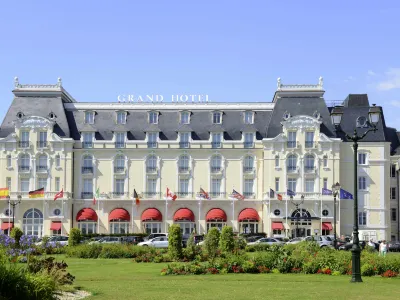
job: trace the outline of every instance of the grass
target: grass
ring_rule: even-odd
[[[168,276],[160,276],[160,270],[167,264],[143,263],[136,263],[126,259],[80,259],[66,258],[70,271],[76,278],[75,285],[92,293],[91,299],[175,299],[262,299],[270,298],[279,299],[373,299],[400,299],[400,278],[363,277],[364,283],[354,284],[349,283],[350,277],[345,276],[287,274],[238,274],[216,275]]]

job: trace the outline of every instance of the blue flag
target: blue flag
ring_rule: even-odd
[[[270,198],[274,198],[275,197],[275,193],[274,190],[270,189],[270,196],[269,194]]]
[[[340,199],[353,199],[353,195],[349,192],[343,189],[340,189]]]
[[[322,195],[332,195],[333,194],[332,190],[326,189],[327,188],[322,188]]]
[[[287,195],[290,196],[294,196],[297,194],[295,192],[288,189],[287,190]]]

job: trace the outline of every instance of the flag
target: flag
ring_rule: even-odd
[[[96,197],[98,199],[100,195],[100,193],[99,188],[97,188],[96,192],[93,198],[93,205],[97,204],[96,203]]]
[[[322,188],[322,195],[332,195],[333,194],[332,190],[326,189],[327,188]]]
[[[277,198],[280,202],[281,200],[282,202],[283,198],[281,194],[277,194]]]
[[[349,192],[343,189],[340,189],[340,199],[353,199],[353,195]]]
[[[136,204],[137,205],[141,204],[140,203],[140,198],[135,189],[134,190],[134,196]]]
[[[287,189],[287,195],[290,196],[295,196],[296,194],[294,191]]]
[[[0,199],[7,198],[5,197],[9,196],[9,188],[0,188]]]
[[[270,188],[269,198],[270,197],[271,198],[275,198],[275,191]]]
[[[29,198],[44,198],[44,188],[41,188],[33,191],[29,191]]]
[[[167,200],[171,200],[175,201],[177,197],[175,194],[170,191],[168,187],[167,186],[166,198]]]
[[[63,193],[63,189],[55,195],[54,200],[54,201],[60,198],[63,198],[64,194]]]
[[[211,199],[209,195],[204,189],[200,188],[200,193],[199,191],[198,197],[201,199],[211,200]]]
[[[233,189],[232,194],[229,196],[232,198],[240,200],[244,200],[246,198],[241,194],[237,192],[237,191]]]

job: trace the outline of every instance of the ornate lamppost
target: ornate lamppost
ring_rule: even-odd
[[[301,195],[301,200],[297,202],[294,201],[293,196],[290,196],[290,201],[296,208],[297,213],[298,211],[298,217],[296,219],[296,236],[294,237],[297,237],[298,233],[299,218],[302,216],[302,212],[300,211],[299,210],[299,206],[304,203],[304,195]]]
[[[334,239],[333,244],[334,242],[334,247],[336,250],[337,246],[337,239],[336,222],[337,224],[336,215],[336,201],[338,194],[339,196],[340,189],[341,187],[339,183],[337,182],[336,184],[332,185],[332,190],[334,198]]]
[[[369,127],[363,134],[359,135],[356,128],[355,128],[352,136],[342,131],[339,126],[340,126],[341,121],[344,111],[342,106],[337,106],[332,109],[331,114],[332,123],[333,123],[337,131],[344,133],[347,140],[353,141],[354,157],[354,217],[353,234],[352,259],[352,277],[351,282],[362,282],[360,266],[360,257],[361,249],[359,245],[358,218],[358,189],[357,184],[358,180],[357,175],[358,162],[357,164],[358,156],[358,142],[364,138],[370,131],[376,132],[377,130],[376,126],[380,119],[381,111],[381,107],[378,107],[374,104],[369,110],[368,114],[369,118],[369,125],[367,122],[363,122],[363,124],[357,123],[357,127],[364,128]]]
[[[22,196],[20,195],[17,196],[18,200],[11,200],[10,196],[5,197],[7,198],[8,205],[9,204],[12,208],[12,213],[13,221],[12,228],[14,228],[15,220],[15,207],[21,203]]]

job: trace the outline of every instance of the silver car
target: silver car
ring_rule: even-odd
[[[325,236],[320,236],[314,235],[316,236],[308,236],[303,239],[306,241],[314,241],[318,243],[321,248],[324,247],[333,247],[332,245],[332,241],[329,237]]]
[[[247,245],[261,245],[265,244],[270,245],[281,245],[285,244],[281,241],[277,239],[273,238],[262,238],[258,240],[257,241],[248,243]]]

